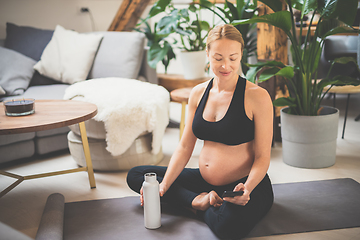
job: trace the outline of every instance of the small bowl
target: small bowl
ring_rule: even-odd
[[[3,103],[5,107],[5,112],[7,116],[22,116],[29,115],[35,113],[35,99],[29,98],[25,98],[21,99],[17,99],[5,100]]]

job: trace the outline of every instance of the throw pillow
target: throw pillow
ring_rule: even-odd
[[[62,82],[72,84],[76,82],[85,80],[88,75],[98,48],[103,36],[100,34],[83,34],[73,31],[64,29],[62,26],[57,25],[52,38],[44,50],[40,60],[34,67],[40,74]]]
[[[23,93],[28,87],[32,76],[34,72],[33,66],[37,62],[30,58],[15,51],[6,48],[0,47],[0,86],[6,91],[7,95],[19,95]]]
[[[24,26],[19,26],[12,23],[6,23],[6,38],[4,44],[6,48],[14,50],[37,61],[39,61],[44,49],[51,39],[54,31],[52,30],[46,30],[32,27]],[[59,82],[41,75],[36,71],[35,72],[28,86],[44,85],[55,84],[59,84]]]
[[[29,87],[34,86],[48,85],[57,84],[62,84],[62,82],[60,82],[51,78],[41,75],[36,69],[30,82],[30,83]],[[64,82],[63,84],[65,84]]]
[[[6,93],[6,92],[0,85],[0,96],[3,95],[7,94]]]
[[[51,39],[53,32],[52,30],[45,30],[31,27],[23,26],[18,26],[12,23],[6,23],[6,32],[5,47],[16,51],[35,60],[35,61],[39,61],[43,51]]]
[[[104,36],[102,43],[96,56],[94,62],[89,78],[94,78],[117,77],[135,79],[138,77],[143,58],[145,41],[145,35],[138,32],[101,32]]]

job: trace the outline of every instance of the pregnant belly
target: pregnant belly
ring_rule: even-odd
[[[253,149],[246,145],[251,143],[234,146],[229,146],[219,143],[209,142],[205,142],[199,158],[199,167],[202,177],[209,183],[216,186],[228,184],[247,176],[249,174],[253,161],[253,155],[251,149]]]

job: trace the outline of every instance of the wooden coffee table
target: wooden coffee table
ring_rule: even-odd
[[[90,153],[88,141],[84,121],[93,118],[97,113],[97,106],[90,103],[72,100],[35,100],[35,113],[31,115],[14,117],[10,117],[5,115],[4,105],[0,103],[0,135],[23,133],[39,131],[53,129],[67,126],[75,124],[79,124],[86,162],[87,167],[81,167],[73,169],[52,172],[23,176],[0,170],[0,174],[17,179],[17,181],[15,182],[0,193],[0,197],[1,197],[25,180],[33,179],[70,173],[82,171],[87,171],[91,189],[96,187],[93,168]]]

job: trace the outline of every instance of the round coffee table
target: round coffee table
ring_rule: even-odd
[[[90,187],[95,188],[96,187],[94,175],[87,136],[84,121],[93,118],[97,113],[97,106],[93,104],[85,102],[70,100],[35,100],[35,113],[27,116],[10,117],[5,115],[4,105],[0,103],[0,135],[32,132],[53,129],[67,126],[75,124],[79,124],[86,162],[87,167],[81,167],[74,169],[65,170],[32,175],[22,176],[4,171],[0,171],[0,174],[10,177],[18,179],[18,180],[0,193],[0,198],[24,180],[39,178],[75,172],[84,171],[88,172]]]

